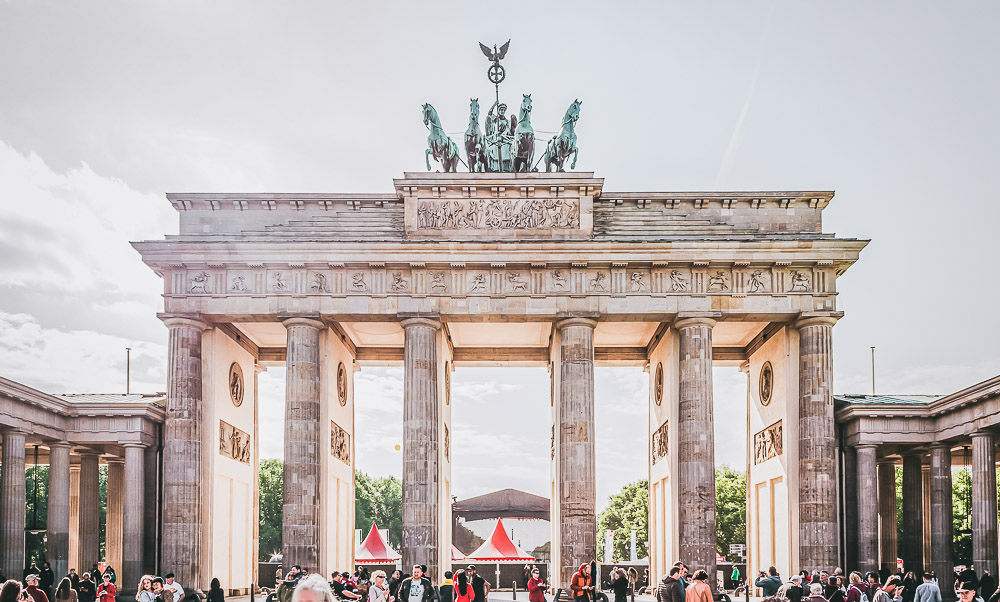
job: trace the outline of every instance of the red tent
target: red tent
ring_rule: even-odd
[[[373,523],[371,530],[365,540],[364,540],[356,554],[356,563],[360,564],[389,563],[393,563],[402,558],[401,555],[394,550],[384,539],[379,532],[375,523]]]
[[[504,529],[502,520],[498,519],[492,535],[474,552],[467,557],[468,560],[485,561],[526,561],[535,560],[532,556],[515,545],[508,536]]]
[[[465,560],[466,556],[452,543],[451,550],[451,560],[454,562]]]

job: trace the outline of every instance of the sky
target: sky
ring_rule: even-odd
[[[126,347],[131,347],[133,391],[164,391],[167,331],[157,319],[162,285],[127,243],[177,232],[177,216],[165,199],[165,192],[388,192],[403,171],[423,171],[426,136],[419,109],[427,101],[436,107],[448,132],[464,132],[470,98],[479,97],[485,113],[493,92],[478,45],[511,42],[501,94],[511,107],[530,92],[536,130],[552,131],[571,100],[581,98],[578,169],[605,178],[607,191],[837,190],[824,215],[824,228],[843,237],[872,239],[858,263],[838,280],[839,308],[847,313],[834,330],[835,392],[871,392],[871,345],[877,348],[876,372],[878,393],[949,393],[1000,373],[997,244],[1000,149],[998,4],[994,2],[564,2],[527,3],[429,2],[0,2],[0,375],[52,393],[123,391]],[[548,382],[545,370],[461,368],[454,373],[455,492],[460,498],[512,486],[544,495],[548,486]],[[646,474],[644,430],[647,376],[637,369],[597,369],[598,500]],[[400,441],[401,369],[365,367],[357,376],[358,468],[376,476],[402,472],[395,442]],[[746,380],[733,368],[715,369],[716,455],[718,463],[745,464],[743,420],[727,420],[745,401]],[[262,437],[262,456],[280,455],[283,370],[273,368],[261,376],[262,412],[273,432]]]

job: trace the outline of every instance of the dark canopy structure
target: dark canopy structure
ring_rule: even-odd
[[[510,488],[454,502],[452,506],[452,511],[454,516],[463,518],[466,522],[478,520],[509,518],[550,520],[550,499]]]

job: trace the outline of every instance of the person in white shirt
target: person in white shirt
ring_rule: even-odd
[[[165,581],[164,590],[171,591],[173,594],[173,602],[180,602],[184,595],[183,587],[179,583],[175,581],[174,573],[170,572],[164,576]]]

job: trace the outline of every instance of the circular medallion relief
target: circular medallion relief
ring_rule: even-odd
[[[761,404],[766,406],[770,402],[773,390],[773,370],[770,362],[765,362],[762,367],[760,372],[759,393]]]
[[[337,376],[337,386],[338,400],[341,406],[346,406],[348,393],[347,386],[347,374],[345,365],[341,362],[338,367]]]
[[[663,372],[662,363],[658,363],[655,373],[654,392],[654,399],[656,404],[660,405],[662,401],[663,389]]]
[[[446,405],[450,405],[450,377],[451,367],[449,362],[446,362],[444,369],[445,397]]]
[[[244,395],[244,380],[241,366],[236,362],[231,364],[229,372],[229,389],[231,400],[237,407],[241,406]]]

